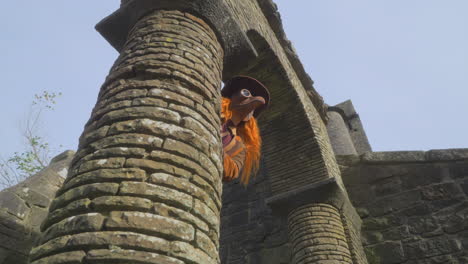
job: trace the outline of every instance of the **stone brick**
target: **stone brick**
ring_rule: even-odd
[[[97,150],[98,149],[106,148],[114,146],[130,147],[131,146],[152,147],[156,147],[160,148],[164,140],[160,138],[152,135],[133,133],[131,134],[121,134],[107,137],[93,143],[91,145],[92,148]]]
[[[9,191],[6,191],[1,193],[0,206],[2,209],[15,216],[20,219],[24,219],[26,216],[29,210],[24,200],[23,201],[20,197]]]
[[[194,241],[194,229],[191,225],[176,219],[149,213],[135,212],[125,212],[115,211],[110,213],[109,219],[105,222],[105,227],[109,230],[130,231],[146,233],[161,236],[164,238],[188,241]]]
[[[468,158],[468,149],[445,149],[441,150],[431,150],[427,152],[427,159],[431,161],[446,161],[463,160],[467,160]]]
[[[156,88],[155,89],[151,89],[148,94],[148,96],[154,97],[163,98],[168,101],[172,101],[186,105],[190,107],[194,107],[194,102],[191,100],[187,98],[182,94],[172,92],[167,90]]]
[[[373,231],[368,231],[363,234],[364,246],[365,245],[370,245],[382,242],[384,241],[384,237],[382,233],[381,232]]]
[[[219,261],[215,259],[212,258],[202,251],[203,250],[198,249],[187,243],[177,241],[172,242],[171,255],[182,259],[188,262],[189,263],[201,263],[212,264],[219,263]],[[219,257],[215,256],[213,256],[217,258]]]
[[[409,231],[413,234],[423,234],[435,231],[436,230],[440,227],[437,221],[434,217],[427,217],[415,216],[417,217],[412,217],[408,219],[408,221]]]
[[[448,200],[462,195],[458,186],[454,183],[440,183],[442,184],[437,184],[429,186],[422,188],[422,198],[426,200]]]
[[[166,217],[172,217],[188,223],[193,225],[197,228],[204,231],[205,232],[209,232],[209,226],[203,221],[199,218],[188,212],[174,207],[169,206],[163,203],[159,203],[155,202],[153,208],[153,212],[158,215],[160,215]]]
[[[401,213],[402,215],[411,216],[418,216],[430,214],[432,212],[430,207],[428,204],[424,203],[419,203],[409,208],[402,210]]]
[[[99,120],[99,118],[108,113],[112,111],[119,110],[130,107],[132,105],[132,101],[131,100],[124,100],[127,99],[128,98],[123,98],[121,99],[125,99],[121,101],[113,101],[116,99],[118,100],[120,98],[113,98],[114,100],[111,100],[114,102],[101,101],[107,103],[101,106],[102,107],[96,108],[98,107],[96,104],[95,110],[92,114],[90,120]]]
[[[165,101],[161,99],[145,97],[146,98],[137,98],[132,101],[132,105],[135,106],[154,106],[166,108],[168,105],[169,104]]]
[[[206,206],[204,202],[197,199],[194,199],[193,211],[191,212],[194,214],[205,220],[209,225],[212,229],[213,228],[219,227],[220,221],[220,219],[219,214],[217,214],[211,210],[208,206]]]
[[[100,230],[104,221],[104,217],[97,213],[90,213],[74,216],[69,217],[49,227],[44,233],[41,240],[41,243],[47,242],[49,240],[57,237],[75,233],[87,232],[98,231]]]
[[[468,176],[468,166],[465,162],[464,164],[456,164],[452,166],[450,166],[449,171],[450,176],[454,179],[466,179]]]
[[[33,188],[25,187],[20,189],[22,190],[21,191],[17,191],[16,194],[17,195],[26,202],[27,206],[30,207],[34,205],[40,207],[44,208],[48,207],[50,203],[50,199],[46,196]],[[1,204],[0,207],[2,207]]]
[[[405,252],[404,254],[403,248],[400,242],[383,242],[385,243],[378,244],[369,248],[375,252],[379,257],[380,255],[381,262],[383,264],[392,264],[401,263],[405,261],[406,259]]]
[[[124,88],[126,88],[121,90],[123,91],[112,91],[102,97],[104,100],[107,96],[111,95],[112,97],[107,99],[109,100],[107,101],[127,100],[131,100],[135,98],[141,97],[145,97],[146,96],[148,91],[144,89],[128,89],[128,87],[123,86],[119,86]]]
[[[170,252],[170,241],[156,237],[132,232],[124,232],[116,231],[112,232],[104,231],[102,232],[90,232],[78,234],[71,236],[66,236],[55,238],[36,248],[31,251],[31,257],[34,259],[41,257],[50,252],[56,251],[60,251],[67,246],[77,248],[84,247],[99,248],[112,246],[115,247],[124,247],[137,248],[146,251],[163,251]]]
[[[411,189],[422,186],[429,185],[435,182],[441,182],[444,176],[441,168],[435,167],[428,165],[414,165],[412,166],[406,166],[402,168],[400,166],[400,171],[404,172],[404,176],[401,176],[402,184],[403,188]]]
[[[218,253],[218,249],[216,245],[211,239],[210,237],[209,237],[203,232],[199,230],[196,231],[195,241],[196,245],[201,249],[211,256],[216,256]]]
[[[434,239],[429,239],[417,241],[418,242],[410,243],[405,245],[405,251],[410,259],[419,259],[433,256],[449,254],[461,250],[461,245],[460,241],[454,239],[440,238],[432,238]]]
[[[152,184],[148,183],[128,182],[122,182],[120,188],[119,195],[138,196],[142,197],[147,198],[153,201],[161,202],[184,209],[189,210],[192,208],[192,200],[193,198],[189,195],[167,187]]]
[[[88,211],[91,200],[87,198],[83,199],[81,199],[73,201],[68,204],[64,207],[55,209],[56,210],[50,211],[49,215],[45,219],[41,226],[41,231],[42,231],[46,230],[49,226],[62,220],[68,217],[70,217],[74,215],[84,213]]]
[[[107,159],[102,159],[96,160],[86,161],[79,165],[78,173],[82,173],[87,172],[92,170],[103,169],[122,168],[125,161],[125,158],[109,158]]]
[[[221,188],[214,187],[204,178],[197,175],[193,175],[192,179],[191,177],[191,182],[206,192],[212,199],[215,203],[218,209],[219,208],[221,207]]]
[[[188,180],[183,178],[173,176],[173,175],[162,173],[154,173],[149,177],[149,182],[154,184],[159,185],[175,188],[179,191],[184,192],[191,195],[200,200],[205,202],[208,207],[215,212],[220,210],[220,208],[205,191],[195,185]]]
[[[31,262],[31,264],[81,264],[86,254],[84,251],[70,251],[72,252],[67,252],[61,253],[46,257],[42,259]]]
[[[144,159],[128,159],[125,164],[125,166],[133,168],[139,168],[144,169],[148,171],[160,171],[168,173],[174,173],[174,167],[164,162],[158,162],[150,160]]]
[[[382,198],[369,205],[368,211],[374,216],[379,216],[394,212],[400,210],[405,209],[409,207],[414,206],[414,203],[420,200],[421,194],[417,189],[412,191],[402,192],[395,196],[387,197]]]
[[[85,259],[86,263],[94,264],[109,263],[123,263],[131,261],[131,263],[140,264],[184,264],[184,262],[171,257],[170,257],[155,253],[138,251],[122,249],[123,248],[114,247],[110,249],[104,249],[92,250],[88,252]]]
[[[370,163],[396,163],[398,164],[412,162],[422,162],[426,161],[425,154],[426,156],[426,152],[422,151],[394,151],[390,152],[366,152],[362,157],[363,162]]]
[[[382,217],[380,218],[369,218],[364,220],[363,223],[363,228],[367,230],[376,230],[385,229],[391,226],[387,218]]]
[[[385,240],[395,240],[395,241],[399,240],[403,240],[408,238],[411,236],[410,233],[408,226],[398,226],[400,227],[391,228],[384,231],[382,233]]]
[[[204,97],[187,88],[181,85],[176,82],[158,79],[151,79],[141,80],[133,79],[127,81],[127,85],[136,88],[140,88],[149,89],[151,95],[151,89],[155,89],[155,88],[170,92],[170,95],[174,95],[175,92],[179,97],[183,97],[187,100],[193,101],[201,103]],[[148,52],[161,51],[164,49],[159,46],[155,48],[153,46],[159,44],[153,43],[144,43],[146,44],[140,47],[145,48],[149,48]],[[166,51],[171,52],[180,52],[180,49],[166,49]],[[189,105],[193,105],[192,103],[188,103]],[[159,37],[153,37],[156,39]],[[178,99],[177,97],[173,99]],[[182,55],[182,53],[179,54]]]
[[[99,129],[93,130],[87,133],[86,131],[80,136],[79,143],[79,147],[81,148],[85,146],[90,144],[90,143],[102,138],[104,138],[107,134],[109,127],[110,126],[105,126],[101,127]]]
[[[103,159],[113,157],[124,157],[129,158],[131,157],[136,158],[140,158],[144,157],[146,153],[145,149],[141,148],[116,147],[112,148],[101,149],[97,150],[91,154],[85,156],[80,160],[85,161],[99,159]]]
[[[375,184],[374,187],[374,192],[376,196],[377,197],[381,197],[398,193],[402,191],[401,185],[401,181],[399,177],[393,177],[391,178],[384,179]]]
[[[99,120],[98,125],[99,126],[102,124],[107,124],[124,119],[149,118],[153,120],[157,120],[164,121],[172,123],[180,123],[180,115],[176,112],[169,110],[165,108],[157,107],[140,106],[136,107],[130,107],[119,110],[112,111],[107,113]]]
[[[122,168],[118,169],[102,169],[89,172],[82,174],[77,175],[73,178],[69,179],[61,189],[60,194],[67,190],[76,186],[81,185],[92,183],[114,181],[112,182],[129,181],[144,181],[146,178],[146,171],[136,168]]]
[[[95,198],[91,202],[91,207],[95,210],[102,212],[107,211],[120,211],[124,210],[139,211],[149,211],[151,207],[152,209],[153,203],[151,200],[145,198],[141,198],[130,196],[103,196]]]
[[[118,122],[113,124],[109,130],[108,134],[112,135],[124,133],[147,133],[151,135],[167,137],[173,137],[183,141],[194,147],[206,152],[209,150],[209,144],[206,140],[190,130],[171,124],[146,118],[141,119]]]
[[[76,187],[67,191],[59,196],[53,200],[51,204],[50,209],[52,211],[60,207],[64,206],[72,201],[84,198],[92,198],[105,195],[111,195],[116,194],[119,187],[119,183],[95,183],[93,184],[89,184]]]
[[[195,161],[199,161],[199,152],[198,150],[183,142],[182,142],[168,138],[169,139],[166,139],[163,145],[163,148],[169,150],[173,151],[180,154],[188,157]]]
[[[186,118],[184,125],[187,128],[189,128],[195,131],[199,131],[203,134],[207,133],[209,135],[216,136],[220,132],[215,128],[220,126],[220,122],[216,122],[204,115],[205,114],[209,114],[200,109],[195,109],[180,105],[174,104],[169,104],[169,108],[174,110],[186,116],[192,118],[190,119]]]

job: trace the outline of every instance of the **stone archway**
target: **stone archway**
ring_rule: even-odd
[[[237,230],[237,236],[223,221],[222,243],[227,243],[221,248],[224,261],[237,263],[235,254],[242,254],[232,249],[237,243],[229,241],[230,236],[234,239],[239,238],[249,245],[244,249],[246,256],[241,263],[269,263],[281,260],[285,261],[283,256],[278,256],[275,252],[284,252],[289,247],[292,263],[317,263],[322,260],[335,261],[332,263],[365,263],[360,242],[360,220],[348,199],[328,137],[323,120],[300,83],[295,83],[288,75],[277,55],[265,38],[255,30],[249,30],[247,34],[258,54],[257,58],[251,61],[239,74],[251,76],[259,80],[269,88],[272,100],[268,110],[259,120],[263,142],[263,166],[259,180],[245,190],[235,190],[238,186],[226,186],[223,207],[227,205],[227,209],[223,209],[222,220],[233,226],[233,230]],[[261,205],[264,200],[268,203],[278,219],[288,219],[287,223],[272,219],[268,210]],[[284,234],[282,229],[288,229],[289,246],[280,246],[285,241],[272,233]],[[252,240],[262,244],[262,239],[270,241],[271,246],[251,245]],[[255,248],[265,253],[254,252],[251,248]]]

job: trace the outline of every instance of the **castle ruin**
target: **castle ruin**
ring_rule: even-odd
[[[350,101],[329,107],[318,94],[284,32],[276,5],[270,0],[122,0],[120,8],[95,27],[120,54],[100,90],[97,102],[80,138],[77,153],[67,152],[55,158],[47,169],[18,185],[0,192],[0,264],[100,264],[105,263],[186,264],[405,264],[468,263],[468,150],[461,149],[421,151],[372,152],[358,115]],[[236,75],[247,75],[258,79],[270,89],[272,100],[269,110],[259,120],[263,141],[263,158],[259,175],[245,189],[237,182],[222,184],[222,147],[220,139],[220,83]]]

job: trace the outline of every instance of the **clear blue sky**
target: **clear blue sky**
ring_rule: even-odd
[[[468,0],[391,0],[357,0],[353,1],[337,0],[276,0],[281,11],[287,35],[293,42],[308,72],[315,81],[315,87],[330,106],[351,98],[361,117],[374,150],[423,150],[441,148],[468,147],[467,135],[468,129],[468,26]],[[96,101],[98,91],[113,62],[119,56],[94,29],[94,25],[117,8],[120,1],[65,1],[61,0],[33,1],[18,0],[5,2],[0,10],[0,48],[2,52],[0,68],[2,100],[0,107],[0,133],[1,145],[0,156],[9,156],[12,152],[21,150],[22,142],[19,125],[26,115],[34,95],[44,90],[63,92],[55,111],[44,115],[42,132],[52,143],[65,145],[63,149],[76,149],[78,139]]]

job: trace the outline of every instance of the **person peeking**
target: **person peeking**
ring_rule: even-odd
[[[228,182],[241,176],[240,181],[245,187],[250,179],[251,175],[255,175],[258,170],[261,153],[261,145],[262,141],[256,119],[263,110],[268,106],[270,99],[270,95],[268,89],[256,79],[245,76],[237,76],[227,81],[221,92],[222,96],[221,113],[222,124],[221,129],[221,134],[223,146],[224,160],[224,166],[223,181]]]

